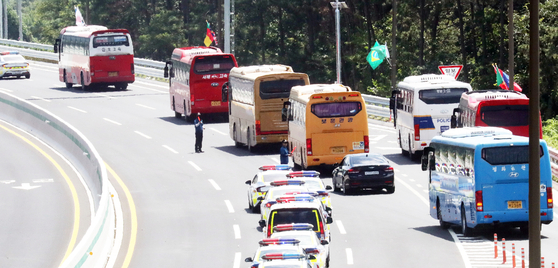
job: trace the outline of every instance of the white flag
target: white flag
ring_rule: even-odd
[[[386,54],[386,58],[388,58],[389,60],[390,56],[389,51],[387,45],[387,41],[385,42]]]
[[[78,26],[85,26],[85,22],[82,15],[77,6],[75,6],[75,10],[76,24]]]

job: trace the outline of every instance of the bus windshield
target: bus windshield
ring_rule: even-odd
[[[506,127],[517,126],[524,126],[528,125],[529,120],[528,115],[528,105],[502,105],[500,106],[485,106],[481,108],[481,120],[485,123],[490,126]]]
[[[482,158],[490,164],[493,165],[504,165],[521,164],[525,164],[529,163],[529,150],[528,146],[511,146],[509,147],[498,147],[486,148],[482,149]],[[542,146],[540,149],[540,156],[541,158],[544,154]]]
[[[429,104],[442,104],[459,103],[462,93],[468,92],[468,88],[442,88],[438,89],[428,89],[419,91],[419,99],[423,101],[424,103]]]
[[[281,79],[283,80],[265,81],[260,82],[260,99],[284,98],[288,98],[290,94],[291,88],[294,86],[305,85],[305,81],[303,79],[285,80]]]
[[[320,118],[334,117],[338,117],[353,116],[357,114],[362,110],[362,106],[360,102],[335,102],[331,103],[322,103],[312,104],[311,108],[311,112],[315,115]]]
[[[194,68],[194,72],[197,74],[227,73],[235,66],[233,59],[229,56],[202,56],[204,57],[199,57],[195,59]]]
[[[102,46],[120,46],[122,45],[129,46],[129,44],[128,37],[124,35],[117,35],[113,36],[98,36],[93,39],[93,46],[94,48]]]

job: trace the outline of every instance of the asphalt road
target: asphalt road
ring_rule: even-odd
[[[78,88],[66,89],[58,79],[56,65],[33,62],[31,80],[0,80],[0,89],[28,100],[52,112],[78,129],[92,142],[109,168],[109,177],[117,189],[122,202],[125,220],[124,240],[115,267],[247,267],[243,260],[253,254],[262,235],[258,225],[259,215],[248,212],[245,181],[253,177],[260,165],[279,163],[279,147],[265,147],[254,153],[248,153],[246,148],[236,148],[228,133],[228,122],[204,118],[205,124],[203,154],[194,154],[194,126],[189,122],[175,117],[170,108],[167,84],[138,78],[126,91],[116,91],[112,88],[83,91]],[[370,120],[370,150],[382,153],[393,162],[396,178],[396,190],[394,194],[363,192],[348,196],[332,193],[333,215],[331,251],[331,267],[511,267],[511,261],[501,266],[502,259],[495,259],[491,231],[471,239],[462,239],[451,230],[442,230],[428,212],[427,173],[420,171],[420,164],[402,156],[396,142],[395,131],[390,124]],[[552,252],[558,249],[558,225],[543,226],[543,256],[547,256],[547,264],[555,258]],[[518,245],[527,245],[526,239],[513,230],[503,230],[500,234]],[[330,170],[321,170],[324,183],[331,185]],[[0,250],[8,242],[0,242]]]

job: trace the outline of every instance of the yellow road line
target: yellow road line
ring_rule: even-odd
[[[80,209],[79,201],[76,190],[72,182],[69,177],[58,163],[48,154],[31,141],[10,129],[0,124],[0,127],[17,137],[24,141],[32,147],[39,152],[52,163],[61,174],[65,180],[69,187],[71,192],[74,205],[74,219],[73,230],[69,244],[61,264],[65,261],[72,251],[75,245],[77,238],[79,229]]]
[[[135,205],[132,197],[127,187],[121,179],[109,165],[105,161],[105,165],[107,169],[119,184],[126,196],[130,209],[131,223],[130,240],[127,253],[124,261],[121,268],[127,268],[129,265],[134,252],[137,235],[137,217]]]

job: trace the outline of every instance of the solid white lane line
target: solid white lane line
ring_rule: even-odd
[[[79,112],[86,113],[87,113],[87,111],[80,109],[70,106],[66,106],[69,108]]]
[[[354,264],[353,260],[353,256],[352,249],[350,248],[346,248],[347,261],[347,265],[351,265]]]
[[[30,97],[35,98],[43,101],[50,102],[52,101],[47,99],[46,99],[36,96],[32,96]]]
[[[176,154],[178,154],[178,152],[170,147],[166,145],[162,145],[163,147]]]
[[[119,125],[123,125],[120,123],[107,118],[102,118],[105,120],[114,124]]]
[[[147,139],[153,139],[151,137],[145,134],[138,131],[134,131],[134,132],[143,137]]]
[[[0,88],[0,90],[7,92],[13,92],[13,91],[8,89]]]
[[[239,225],[235,225],[237,224],[233,225],[234,235],[235,235],[235,239],[241,239],[241,237]]]
[[[157,110],[155,108],[141,104],[135,104],[138,106],[149,109],[153,110]]]
[[[241,252],[236,252],[235,255],[234,259],[233,268],[240,268],[241,254]]]
[[[227,136],[228,134],[222,132],[214,128],[209,128],[211,129],[218,133],[222,135]]]
[[[403,180],[400,179],[396,176],[397,183],[400,183],[407,188],[417,196],[422,202],[428,206],[429,206],[429,202],[423,195],[418,192],[412,187]]]
[[[462,257],[462,259],[464,262],[466,268],[468,268],[472,267],[472,266],[468,257],[465,251],[461,242],[459,242],[459,240],[452,228],[448,228],[448,230],[452,237]]]
[[[197,170],[200,171],[202,171],[202,169],[194,163],[192,161],[189,161],[187,162]]]
[[[230,213],[234,213],[234,209],[231,202],[229,200],[225,200],[225,203],[229,212]]]
[[[336,220],[336,224],[341,234],[346,234],[346,231],[341,221],[340,220]]]
[[[221,191],[221,189],[217,183],[212,179],[208,179],[208,181],[212,184],[215,189],[219,191],[220,189]]]

